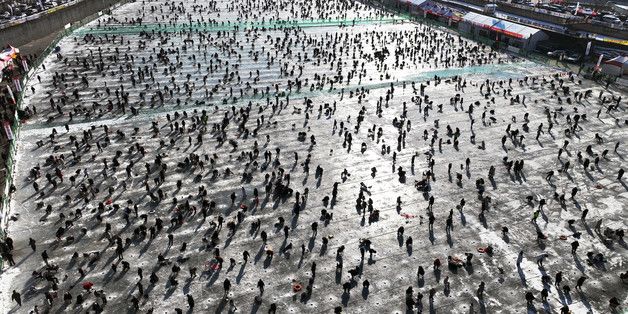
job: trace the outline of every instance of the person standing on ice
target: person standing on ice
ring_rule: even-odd
[[[187,302],[190,309],[193,309],[195,305],[195,302],[193,296],[189,294],[186,294]]]
[[[476,295],[479,298],[477,299],[483,300],[484,292],[485,288],[485,284],[484,281],[482,281],[479,286],[477,290]]]
[[[263,280],[261,279],[260,278],[257,284],[257,286],[260,292],[260,295],[263,295],[264,291],[264,288],[265,284]]]
[[[225,299],[226,298],[231,288],[231,283],[229,279],[225,279],[223,283],[224,295]]]
[[[549,257],[549,254],[545,253],[544,253],[536,257],[536,262],[539,267],[543,267],[543,263],[545,259]]]
[[[576,240],[571,243],[571,248],[572,246],[571,252],[574,256],[575,255],[579,246],[579,242]]]
[[[535,224],[536,224],[536,220],[537,220],[540,214],[540,210],[536,210],[533,215],[531,222]]]
[[[22,305],[22,301],[21,294],[19,293],[15,290],[13,290],[11,298],[13,300],[20,306]]]
[[[527,302],[528,307],[531,307],[533,304],[533,300],[534,302],[535,298],[532,292],[528,292],[525,294],[525,298]]]

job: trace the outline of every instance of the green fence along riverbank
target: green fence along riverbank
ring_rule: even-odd
[[[264,22],[250,22],[232,23],[210,24],[205,23],[179,24],[160,24],[124,25],[109,27],[102,27],[84,28],[76,31],[75,34],[80,35],[90,34],[95,35],[114,34],[112,35],[138,34],[142,32],[159,32],[174,33],[183,31],[200,32],[236,31],[241,31],[249,29],[275,29],[298,28],[329,27],[356,26],[363,25],[386,24],[392,24],[407,21],[407,18],[396,17],[394,18],[385,18],[373,19],[369,18],[349,19],[306,20],[300,20],[290,21],[284,20]]]

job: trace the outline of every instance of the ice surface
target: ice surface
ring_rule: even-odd
[[[598,97],[601,87],[542,65],[496,52],[441,30],[417,24],[358,3],[337,0],[323,1],[324,10],[309,1],[233,1],[212,4],[192,2],[139,1],[124,5],[60,41],[61,56],[49,56],[26,87],[25,104],[38,112],[22,127],[17,154],[15,191],[10,212],[18,219],[9,225],[17,266],[6,268],[1,278],[1,312],[27,312],[33,309],[72,312],[86,311],[98,298],[82,289],[81,282],[91,281],[108,296],[105,312],[132,311],[131,297],[139,297],[140,311],[173,312],[176,307],[187,311],[186,293],[196,300],[195,312],[228,312],[231,299],[239,312],[267,312],[273,302],[279,313],[328,312],[341,305],[348,313],[390,313],[407,311],[405,292],[409,286],[424,294],[422,310],[445,313],[485,312],[490,313],[557,312],[566,303],[574,313],[609,313],[608,300],[615,296],[625,307],[627,293],[618,273],[626,271],[626,242],[608,240],[595,229],[595,222],[602,218],[602,228],[626,229],[626,182],[617,180],[618,169],[626,168],[624,143],[614,152],[615,143],[626,138],[624,98],[619,109],[607,110],[622,93],[604,90],[605,103]],[[45,249],[58,267],[58,297],[50,307],[43,295],[53,287],[43,279],[32,278],[31,272],[44,266],[40,253]],[[276,199],[265,192],[267,173],[277,182],[280,169],[289,174],[293,196]],[[541,275],[554,276],[559,270],[572,290],[569,296],[550,284],[548,303],[540,303]],[[110,235],[131,239],[123,254],[131,269],[125,273],[104,233],[106,223],[111,224]],[[165,227],[151,242],[132,233],[144,223],[132,211],[134,203],[150,228],[160,216]],[[371,199],[380,219],[372,224],[356,205],[362,182],[368,189],[364,201]],[[220,271],[207,270],[215,250],[202,241],[218,231],[218,247],[225,263]],[[177,31],[201,19],[240,25],[239,31],[218,31],[223,24],[199,24],[203,35]],[[434,180],[426,196],[413,186],[429,168],[428,153],[434,158]],[[186,200],[199,210],[171,229],[171,218]],[[483,177],[491,204],[481,220],[481,202],[474,182]],[[181,267],[176,287],[167,282],[173,264],[157,267],[159,253]],[[447,269],[447,256],[462,257],[472,251],[473,263],[457,270]],[[46,159],[63,155],[65,160],[57,165],[64,175],[55,188],[45,178],[46,172],[55,177],[55,167]],[[311,295],[291,290],[294,280],[307,287],[313,261],[318,265]],[[524,145],[515,145],[510,138],[502,148],[501,139],[508,124],[525,136]],[[522,177],[506,170],[502,158],[525,161]],[[217,205],[204,222],[199,186],[207,188],[205,199]],[[542,198],[548,201],[535,225],[548,239],[539,242],[532,216]],[[99,191],[83,200],[78,187],[92,178]],[[361,261],[359,246],[361,239],[369,239],[376,254]],[[62,304],[65,291],[86,296],[83,305]],[[166,194],[162,201],[152,201],[145,190],[146,162],[150,165],[147,183],[155,196],[159,188]],[[58,241],[55,237],[62,213],[74,223]],[[397,149],[399,131],[392,120],[401,121],[405,105],[407,112],[403,128],[406,143]],[[302,195],[307,187],[309,194],[298,215],[292,214],[297,190]],[[277,20],[308,26],[289,28],[246,26],[262,20],[269,25],[281,25]],[[606,261],[602,267],[589,264],[586,252],[603,253]],[[191,154],[199,155],[205,166],[177,167]],[[428,231],[428,195],[434,196],[434,232]],[[163,184],[152,181],[160,175],[155,160],[158,153],[167,167]],[[34,190],[30,170],[38,164],[42,171],[37,181],[44,197]],[[565,135],[576,114],[586,114],[574,135]],[[595,155],[610,150],[596,167],[586,150],[590,144]],[[323,197],[331,197],[334,182],[339,182],[336,202],[325,207]],[[425,117],[426,100],[419,103],[421,83],[433,106]],[[259,278],[266,282],[260,305],[254,304]],[[144,270],[144,298],[138,295],[138,266]],[[221,145],[217,129],[226,113],[229,119]],[[459,49],[468,60],[445,65],[443,58],[456,57]],[[9,299],[14,289],[22,293],[23,305],[19,307]],[[237,212],[244,216],[231,236],[226,223],[236,220]],[[446,126],[461,130],[457,149]],[[444,223],[453,208],[453,229],[448,237]],[[220,232],[209,224],[221,215],[226,219]],[[90,264],[82,253],[101,252],[100,259]],[[281,216],[290,230],[288,239],[276,224]],[[577,158],[578,151],[592,162],[587,172]],[[483,300],[475,296],[480,280],[487,283]],[[320,219],[323,208],[334,214],[328,226]],[[537,299],[532,307],[527,307],[524,295],[531,290]],[[222,282],[228,278],[234,286],[225,300]],[[578,232],[580,246],[575,256],[569,252]],[[545,107],[550,110],[554,127],[549,135]],[[574,286],[581,275],[588,277],[580,293]],[[590,97],[577,101],[574,92],[593,91]],[[491,257],[477,251],[490,244],[495,250]],[[496,168],[494,185],[486,178],[491,165]],[[540,269],[536,257],[545,252],[550,255]],[[485,80],[496,83],[491,96],[486,94]],[[373,57],[385,48],[390,52],[382,62]],[[256,144],[260,152],[254,165],[249,158]],[[436,257],[444,264],[438,273],[431,269]],[[154,286],[147,281],[152,270],[160,277]],[[124,103],[121,85],[129,98],[124,113],[118,103]],[[121,152],[118,169],[112,170],[116,150]],[[550,186],[544,177],[550,169],[556,172]],[[169,126],[186,120],[183,133]],[[417,280],[418,265],[426,269],[425,279]],[[399,180],[397,167],[407,171],[405,183]],[[304,82],[300,91],[288,85],[298,79]],[[565,174],[557,172],[567,160],[572,166]],[[100,223],[97,218],[99,203],[106,203]],[[560,159],[556,157],[565,140],[570,142]],[[320,180],[314,177],[317,165],[325,169]],[[37,253],[28,246],[28,238],[37,240]],[[189,279],[189,268],[198,267],[198,277]],[[363,121],[356,131],[357,117],[364,106]],[[553,194],[567,194],[564,207]],[[536,129],[542,122],[544,133],[535,141]],[[358,266],[360,271],[352,281],[348,271]],[[250,115],[242,128],[243,111],[250,107]],[[427,296],[431,287],[438,291],[431,303]],[[570,90],[567,96],[559,87],[559,78]],[[261,202],[256,206],[253,189],[258,188]],[[461,212],[455,208],[463,197],[467,203]],[[90,129],[89,148],[81,141]],[[172,247],[168,247],[167,233],[175,235]],[[81,170],[73,187],[68,178]],[[142,24],[130,25],[130,19],[142,17]],[[510,103],[515,96],[526,97],[525,102]],[[579,221],[583,209],[588,209],[587,221]],[[346,246],[341,259],[335,256],[340,246]],[[342,293],[346,281],[353,286],[349,293]],[[101,48],[104,70],[97,69]],[[259,221],[260,229],[250,233],[252,223]],[[272,152],[271,163],[264,162],[265,152]],[[266,246],[261,239],[262,230],[269,234]],[[302,165],[311,153],[309,172]],[[572,187],[580,188],[574,200],[570,196]],[[529,133],[522,130],[527,112]],[[128,225],[123,216],[128,205],[130,212]],[[55,73],[66,76],[53,85]],[[429,145],[435,131],[439,131],[434,146]],[[382,145],[390,145],[390,153],[382,154]],[[266,248],[276,252],[271,259],[265,255]],[[399,226],[406,227],[402,237],[396,235]],[[330,239],[325,251],[322,246],[322,237]],[[368,291],[361,287],[365,279],[371,283]],[[243,264],[242,251],[252,254]],[[133,161],[131,177],[124,170]],[[319,226],[315,235],[310,227],[315,221]],[[349,133],[353,144],[342,145]],[[450,102],[458,94],[463,104]],[[208,124],[199,122],[205,110]],[[299,131],[306,134],[304,141],[297,140]],[[413,247],[403,244],[411,235]],[[111,271],[111,263],[118,263],[117,272]],[[159,133],[153,132],[151,123],[156,122]],[[290,254],[281,252],[290,243]],[[82,218],[72,215],[81,208]],[[335,271],[340,259],[343,271]],[[108,125],[108,144],[103,126]],[[51,144],[52,129],[58,132]],[[345,168],[351,176],[341,178]]]

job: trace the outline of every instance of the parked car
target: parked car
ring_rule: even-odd
[[[549,57],[560,58],[566,54],[567,52],[564,50],[555,50],[547,52],[547,54]]]
[[[535,50],[541,54],[545,55],[548,52],[556,50],[561,49],[561,46],[551,41],[546,40],[538,43]]]
[[[580,53],[570,52],[563,57],[563,60],[568,61],[566,62],[576,63],[580,62],[582,58],[582,56]]]
[[[609,14],[605,15],[604,14],[601,18],[602,21],[613,24],[622,24],[622,20],[617,17],[613,15]]]

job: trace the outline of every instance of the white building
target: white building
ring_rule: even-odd
[[[513,52],[530,51],[536,47],[537,42],[548,39],[548,35],[539,29],[511,22],[490,16],[469,12],[463,16],[462,21],[459,26],[460,32],[469,33],[475,38],[479,39],[484,38],[497,42],[503,47]]]

